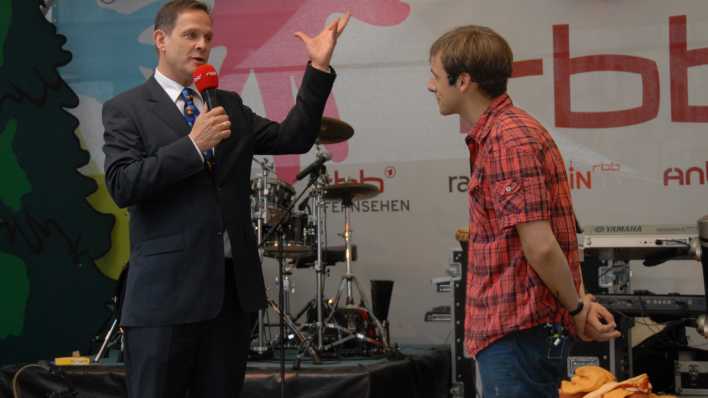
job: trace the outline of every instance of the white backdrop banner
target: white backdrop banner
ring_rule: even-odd
[[[458,247],[453,231],[467,224],[466,197],[468,162],[460,118],[439,116],[434,97],[424,89],[429,75],[428,51],[431,43],[444,32],[458,25],[477,24],[492,27],[509,41],[516,59],[509,89],[513,101],[539,119],[554,136],[566,160],[575,208],[581,224],[693,224],[708,211],[708,129],[708,3],[702,0],[590,1],[544,0],[529,1],[417,0],[306,0],[290,1],[212,0],[216,44],[210,61],[220,71],[221,87],[239,92],[256,112],[280,121],[293,103],[306,60],[302,45],[291,33],[301,30],[313,34],[348,8],[354,15],[336,50],[333,64],[339,74],[325,113],[350,123],[356,132],[348,142],[324,146],[334,157],[327,170],[332,179],[349,178],[378,185],[383,193],[358,204],[352,215],[353,239],[360,255],[353,271],[368,291],[369,279],[395,280],[391,317],[393,339],[399,342],[442,342],[448,336],[450,325],[423,322],[424,313],[435,306],[449,304],[449,298],[435,292],[430,279],[445,275],[450,250]],[[106,99],[142,82],[156,64],[151,40],[152,19],[162,1],[136,0],[57,3],[54,15],[59,32],[69,37],[66,46],[75,59],[61,72],[82,101],[73,112],[80,120],[78,134],[93,160],[83,171],[101,183],[103,171],[101,108]],[[698,264],[678,262],[649,269],[635,267],[634,286],[659,292],[703,293]],[[125,212],[114,207],[103,190],[98,193],[93,205],[118,216],[113,251],[102,263],[107,273],[116,272],[127,258]],[[294,271],[293,314],[314,296],[314,272],[306,269]],[[277,175],[288,181],[315,157],[314,151],[302,156],[276,157]],[[341,245],[342,206],[328,203],[328,242]],[[340,263],[327,279],[327,295],[333,295],[344,267]],[[266,261],[266,282],[274,299],[275,262]]]

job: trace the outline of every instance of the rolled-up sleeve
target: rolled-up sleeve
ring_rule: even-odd
[[[539,152],[529,150],[529,146],[521,148],[502,148],[497,152],[496,159],[490,163],[493,168],[490,172],[492,185],[491,187],[495,211],[501,227],[505,229],[524,223],[541,220],[547,220],[551,219],[550,204],[550,195],[545,180],[544,169]]]

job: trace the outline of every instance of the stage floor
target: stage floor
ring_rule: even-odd
[[[292,370],[293,361],[286,361],[285,396],[289,398],[308,397],[331,398],[381,398],[385,397],[442,398],[449,396],[450,380],[450,351],[448,346],[407,346],[400,348],[404,358],[392,360],[384,358],[378,359],[353,359],[323,360],[321,364],[315,365],[307,359],[303,359],[300,370]],[[77,397],[108,398],[125,396],[125,369],[121,364],[60,367],[60,373],[48,371],[45,363],[24,368],[15,381],[21,398],[42,398],[50,396],[57,398],[72,397],[71,391],[77,392]],[[280,367],[278,361],[249,361],[242,397],[280,398]],[[11,398],[13,377],[23,366],[14,365],[0,368],[0,398]]]

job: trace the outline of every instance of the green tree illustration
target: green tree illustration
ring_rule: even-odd
[[[75,133],[79,121],[65,110],[78,106],[78,97],[59,75],[58,68],[71,62],[71,54],[61,48],[66,40],[44,16],[40,8],[41,0],[0,0],[0,138],[0,364],[43,359],[69,354],[76,349],[86,350],[90,341],[108,315],[105,303],[112,295],[114,282],[101,274],[93,263],[110,249],[114,216],[96,212],[85,199],[97,189],[95,181],[76,171],[90,160],[88,152],[82,149]]]

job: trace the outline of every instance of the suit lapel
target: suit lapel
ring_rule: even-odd
[[[182,137],[188,135],[190,131],[189,126],[175,104],[173,100],[169,98],[167,94],[152,76],[145,82],[148,93],[147,100],[150,103],[149,110],[169,126],[171,131],[178,137]]]

